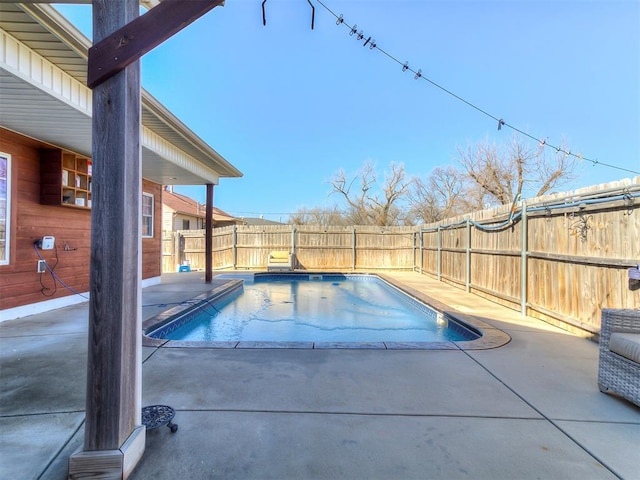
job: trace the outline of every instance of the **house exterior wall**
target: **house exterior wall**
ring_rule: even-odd
[[[162,231],[172,231],[172,223],[174,210],[163,204],[162,207]]]
[[[50,272],[39,274],[36,269],[40,254],[61,281],[77,292],[84,293],[89,291],[90,231],[91,211],[87,209],[40,204],[40,147],[49,146],[0,128],[0,151],[10,154],[12,163],[11,176],[11,232],[9,265],[0,265],[0,310],[22,306],[69,296],[75,294],[51,276]],[[143,192],[154,194],[154,237],[142,239],[142,273],[143,279],[159,276],[161,267],[161,214],[162,186],[145,180],[143,184]],[[34,250],[34,243],[46,235],[54,236],[56,248],[51,250]]]
[[[187,220],[189,221],[189,230],[196,230],[204,228],[204,219],[193,216],[177,213],[173,219],[173,231],[185,230],[184,227],[184,221]]]
[[[194,216],[177,212],[166,205],[163,205],[162,210],[163,217],[162,226],[163,231],[176,231],[185,230],[183,227],[185,219],[189,221],[189,230],[195,230],[204,229],[204,218]]]
[[[142,186],[142,192],[154,195],[154,213],[153,238],[142,238],[142,279],[157,277],[161,275],[162,236],[162,185],[143,179]]]

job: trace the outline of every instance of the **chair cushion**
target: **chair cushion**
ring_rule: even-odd
[[[609,350],[628,359],[640,364],[640,334],[615,332],[611,334],[609,345]]]
[[[270,253],[270,257],[271,259],[280,260],[288,260],[289,258],[289,252],[285,251],[275,251]]]

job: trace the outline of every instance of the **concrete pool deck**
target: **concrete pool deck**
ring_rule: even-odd
[[[137,480],[180,478],[188,479],[425,478],[522,479],[549,478],[575,479],[640,478],[640,408],[617,397],[599,392],[597,385],[598,344],[416,273],[384,273],[462,313],[471,314],[512,337],[503,347],[485,350],[233,349],[143,347],[143,405],[162,404],[174,406],[179,430],[173,434],[165,427],[147,431],[146,452],[130,478]],[[0,323],[0,477],[10,479],[66,479],[68,456],[82,444],[86,379],[87,303]],[[200,272],[163,275],[163,284],[143,289],[143,319],[162,313],[168,303],[184,301],[211,289]]]

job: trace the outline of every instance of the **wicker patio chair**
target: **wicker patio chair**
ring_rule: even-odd
[[[599,353],[598,386],[601,392],[613,392],[632,402],[640,407],[640,310],[621,310],[603,309],[601,327]]]

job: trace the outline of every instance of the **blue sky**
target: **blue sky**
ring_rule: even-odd
[[[267,0],[266,7],[267,25],[262,24],[261,0],[227,0],[225,6],[216,8],[148,54],[142,60],[142,85],[206,142],[245,174],[241,179],[222,179],[214,191],[214,205],[236,216],[259,216],[284,222],[298,208],[339,204],[327,181],[341,168],[353,175],[368,160],[375,164],[382,175],[392,162],[403,163],[407,174],[425,177],[437,166],[457,165],[457,151],[484,141],[506,144],[514,136],[529,141],[509,128],[497,129],[497,122],[415,75],[377,49],[362,45],[369,36],[387,53],[473,105],[523,131],[589,159],[640,172],[640,18],[640,2],[596,0],[514,1],[322,0],[326,6],[365,35],[361,41],[315,0],[315,29],[311,31],[311,9],[306,0]],[[630,173],[583,160],[576,168],[577,179],[564,186],[561,191],[634,176]],[[90,6],[67,5],[56,7],[90,37]],[[204,187],[182,187],[175,190],[204,202]]]

